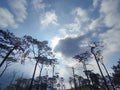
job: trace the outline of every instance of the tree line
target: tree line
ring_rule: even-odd
[[[5,88],[3,89],[1,88],[0,90],[57,90],[55,89],[61,90],[65,90],[66,88],[65,83],[65,79],[64,77],[60,77],[59,75],[60,74],[55,72],[55,67],[58,63],[59,64],[52,50],[48,45],[48,41],[40,41],[32,37],[33,36],[26,35],[22,37],[18,37],[13,34],[15,33],[12,33],[7,30],[0,30],[0,78],[2,77],[9,66],[20,61],[22,65],[26,60],[32,60],[35,62],[34,69],[33,73],[31,78],[27,79],[22,76],[16,79],[16,80],[14,83],[13,81],[16,75],[16,73],[14,72],[9,85]],[[73,74],[69,79],[68,81],[71,89],[78,90],[83,90],[84,88],[88,88],[88,90],[99,90],[97,89],[104,90],[116,90],[119,86],[120,88],[120,60],[119,60],[117,65],[115,65],[112,67],[113,71],[114,71],[112,75],[110,75],[108,70],[103,61],[102,50],[103,45],[101,43],[97,42],[94,42],[89,45],[90,50],[79,54],[74,56],[73,55],[74,60],[77,60],[78,62],[83,64],[83,71],[86,77],[85,77],[75,74],[75,68],[73,67],[72,66]],[[86,65],[91,58],[92,58],[95,60],[100,72],[100,75],[99,73],[95,73],[91,70],[88,69]],[[49,71],[46,71],[46,75],[42,76],[43,67],[48,66],[52,67],[52,76],[51,78],[48,74]],[[39,76],[35,77],[37,67],[39,67]],[[102,68],[103,67],[106,72],[106,75],[104,75]]]

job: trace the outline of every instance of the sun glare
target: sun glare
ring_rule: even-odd
[[[56,37],[52,39],[51,42],[51,46],[53,50],[54,50],[54,49],[58,43],[60,39],[59,37]]]

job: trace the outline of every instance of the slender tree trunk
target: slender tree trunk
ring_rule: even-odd
[[[41,87],[39,85],[39,84],[41,80],[41,74],[43,69],[43,65],[45,64],[42,64],[40,71],[38,83],[37,90],[39,90],[39,87],[40,89],[41,90]]]
[[[51,90],[54,88],[54,80],[53,82],[54,78],[54,73],[55,65],[53,65],[52,70],[52,80],[53,78],[52,83]]]
[[[55,66],[53,64],[53,71],[52,74],[54,78],[54,70]]]
[[[38,59],[35,65],[33,75],[31,81],[29,88],[29,90],[32,90],[32,86],[35,74],[37,68],[38,62],[39,61]]]
[[[98,62],[98,60],[95,54],[91,48],[91,53],[94,55],[96,63],[97,63],[99,69],[103,79],[106,87],[107,89],[108,90],[109,90],[109,88],[107,84],[106,80],[104,76],[100,66]]]
[[[9,56],[12,52],[17,46],[14,46],[7,54],[4,58],[0,64],[0,69],[4,63]]]
[[[74,67],[72,67],[74,80],[74,84],[75,90],[77,90],[77,88],[75,76]]]
[[[110,76],[106,67],[103,62],[102,64],[107,74],[111,84],[113,88],[113,90],[115,90],[115,88]]]

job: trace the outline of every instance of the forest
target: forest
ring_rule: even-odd
[[[75,73],[76,68],[75,67],[71,67],[72,71],[73,74],[71,75],[67,81],[67,84],[68,82],[70,88],[68,89],[66,87],[66,83],[65,85],[66,78],[59,76],[59,73],[63,73],[58,71],[56,72],[55,73],[56,65],[59,64],[59,63],[57,59],[49,45],[48,41],[40,41],[32,37],[33,36],[26,35],[22,37],[18,37],[14,35],[15,34],[7,30],[0,30],[0,80],[4,76],[6,72],[7,72],[12,68],[8,68],[15,63],[19,63],[22,65],[26,65],[27,61],[33,62],[35,63],[33,69],[32,76],[31,78],[27,78],[22,75],[20,77],[16,78],[15,78],[18,72],[10,72],[13,74],[10,78],[9,84],[7,86],[3,87],[1,84],[2,81],[0,81],[0,90],[118,90],[120,89],[120,60],[118,57],[118,62],[117,64],[112,66],[111,68],[113,71],[111,75],[110,73],[104,62],[102,54],[102,48],[105,46],[100,42],[93,42],[88,45],[89,49],[90,50],[70,57],[72,58],[79,63],[83,64],[83,70],[80,72],[84,72],[84,76],[79,75]],[[99,71],[100,72],[96,73],[91,70],[85,65],[89,64],[89,61],[92,57],[95,61],[99,70]],[[52,71],[47,70],[45,75],[41,74],[43,73],[43,68],[45,67],[51,67]],[[39,67],[39,74],[37,77],[36,75],[37,67]],[[49,76],[48,72],[52,72],[52,76]],[[103,72],[103,68],[105,72],[104,74]]]

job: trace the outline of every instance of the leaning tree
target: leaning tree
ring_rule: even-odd
[[[91,52],[94,57],[99,69],[103,79],[106,87],[107,89],[108,90],[109,90],[109,88],[107,84],[107,82],[103,74],[102,69],[100,65],[101,64],[105,70],[107,74],[109,80],[111,84],[113,90],[115,90],[115,88],[110,76],[106,67],[103,61],[102,51],[103,47],[103,44],[100,42],[93,42],[90,46]]]
[[[24,42],[26,41],[22,38],[17,37],[12,33],[7,30],[8,31],[2,30],[0,30],[0,57],[1,61],[0,63],[0,69],[4,69],[3,70],[0,75],[1,77],[5,71],[6,70],[9,65],[10,67],[11,62],[16,62],[20,60],[21,60],[22,63],[23,61],[23,56],[25,57],[27,54],[27,49],[29,46],[27,42]],[[5,68],[1,68],[3,65],[4,67]],[[6,65],[3,64],[6,62]]]
[[[25,51],[29,46],[27,42],[24,42],[26,41],[22,38],[16,37],[14,34],[8,31],[0,30],[0,57],[3,58],[3,59],[0,64],[0,68],[4,63],[5,61],[9,60],[13,61],[13,62],[17,60],[19,55],[21,55],[22,57],[23,53],[25,54],[24,50]]]

